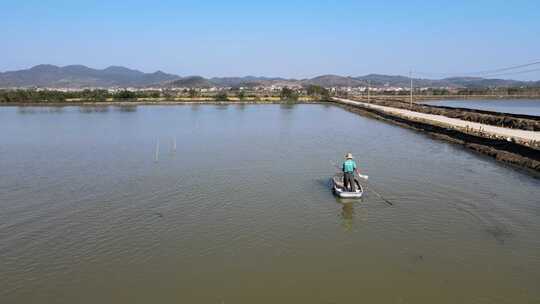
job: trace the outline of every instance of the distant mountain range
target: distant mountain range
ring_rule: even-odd
[[[160,71],[153,73],[144,73],[139,71],[117,66],[112,66],[102,70],[94,69],[81,65],[72,65],[61,67],[50,65],[38,65],[29,69],[23,70],[0,73],[0,87],[60,87],[64,88],[97,87],[134,86],[143,86],[154,83],[158,83],[175,80],[179,78],[178,76],[164,73]]]
[[[312,84],[327,87],[362,87],[368,84],[375,87],[409,87],[410,79],[404,76],[397,76],[374,74],[356,77],[348,77],[336,75],[324,75],[308,79],[294,79],[247,76],[243,77],[218,77],[209,79],[199,76],[192,76],[184,77],[159,71],[152,73],[145,73],[140,71],[118,66],[113,66],[103,69],[94,69],[81,65],[72,65],[61,67],[53,65],[38,65],[29,69],[0,73],[0,88],[28,87],[73,88],[152,87],[185,87],[201,88],[216,87],[244,87],[267,86],[304,86]],[[480,78],[470,77],[455,77],[436,80],[432,79],[414,79],[414,87],[442,87],[465,88],[502,87],[540,86],[540,82]]]

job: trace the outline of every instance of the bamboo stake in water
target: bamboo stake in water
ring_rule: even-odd
[[[158,139],[156,144],[155,157],[155,162],[158,162],[159,160],[159,139]]]
[[[176,139],[175,137],[173,140],[173,146],[172,151],[175,152],[176,152],[177,148]]]

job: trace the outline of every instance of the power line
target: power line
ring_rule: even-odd
[[[504,68],[497,69],[493,70],[488,70],[470,74],[489,74],[506,71],[518,69],[525,67],[536,65],[540,64],[540,61],[535,61],[537,62],[532,62],[530,63],[517,65]]]
[[[536,69],[533,69],[520,71],[504,73],[495,74],[485,75],[484,77],[502,76],[507,75],[512,75],[523,74],[527,73],[536,72],[540,71],[540,68]]]
[[[495,69],[475,72],[455,73],[430,73],[426,72],[414,71],[414,74],[427,76],[434,77],[469,76],[480,76],[485,77],[505,75],[510,75],[515,73],[518,74],[523,73],[527,73],[537,71],[537,69],[504,73],[499,73],[501,72],[510,71],[520,69],[531,66],[538,65],[540,64],[540,61],[536,61],[523,64],[515,65],[507,67]]]

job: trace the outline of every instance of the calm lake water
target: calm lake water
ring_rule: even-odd
[[[76,107],[53,108],[43,107],[0,107],[0,303],[453,303],[539,303],[540,295],[540,180],[457,146],[432,139],[423,134],[324,105],[274,105],[202,106]],[[368,174],[373,188],[395,203],[392,207],[370,192],[362,202],[340,201],[329,192],[328,180],[335,170],[329,161],[339,161],[347,150],[354,153],[363,173]],[[153,160],[159,139],[159,161]],[[174,138],[177,142],[176,152],[172,151]]]
[[[426,104],[453,107],[467,108],[499,112],[540,116],[540,99],[493,99],[491,100],[488,99],[484,100],[445,100],[429,102],[423,102]]]

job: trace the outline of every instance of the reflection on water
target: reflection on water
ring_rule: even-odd
[[[79,107],[79,112],[88,114],[91,113],[105,113],[109,112],[110,109],[109,106],[82,106],[84,107]]]
[[[42,114],[46,113],[59,114],[64,113],[68,109],[74,109],[80,113],[86,114],[97,113],[106,113],[113,109],[113,111],[118,112],[132,113],[137,111],[137,105],[116,105],[112,106],[106,105],[86,105],[78,107],[68,106],[55,106],[49,107],[41,106],[24,106],[16,107],[17,113],[22,114]],[[4,109],[8,109],[12,107],[4,107]]]
[[[235,106],[238,110],[242,111],[245,110],[246,106],[246,104],[244,103],[238,103],[240,104],[236,104]]]
[[[354,206],[352,202],[347,202],[349,203],[342,203],[342,211],[341,215],[343,220],[343,224],[344,228],[348,231],[352,229],[352,225],[354,213]]]
[[[289,103],[287,102],[280,104],[280,108],[283,109],[289,110],[294,109],[297,105],[298,104],[291,102]]]
[[[19,106],[21,107],[16,107],[19,114],[45,114],[50,113],[55,114],[59,114],[64,112],[64,107],[62,106],[45,107],[27,106]]]
[[[274,303],[278,302],[313,303],[539,303],[540,259],[540,199],[540,181],[455,145],[431,139],[423,134],[353,114],[337,107],[320,105],[254,105],[222,107],[202,105],[180,106],[97,107],[31,108],[0,107],[0,248],[0,303],[11,303],[97,303]],[[339,200],[332,194],[327,180],[336,172],[329,160],[340,159],[350,150],[381,195],[392,198],[392,207],[371,194],[358,201]],[[157,140],[161,143],[158,162],[154,161]]]
[[[368,221],[368,209],[363,205],[366,203],[363,199],[361,200],[339,199],[338,197],[337,202],[341,207],[341,211],[340,216],[342,220],[342,225],[345,231],[348,232],[352,231],[356,222],[356,228],[362,229],[362,225]]]
[[[138,111],[137,110],[137,106],[135,105],[116,105],[118,106],[114,106],[115,111],[129,113]]]
[[[215,109],[220,110],[226,110],[230,107],[229,106],[228,104],[215,104],[214,107],[215,105]]]

